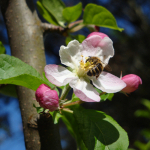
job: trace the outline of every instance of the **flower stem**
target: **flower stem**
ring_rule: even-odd
[[[71,103],[67,103],[62,105],[63,108],[66,107],[79,104],[84,103],[84,101],[78,100],[80,101],[76,101]]]
[[[73,111],[67,108],[63,108],[62,110],[69,113],[73,113]]]
[[[60,99],[61,100],[65,99],[67,95],[71,89],[72,88],[68,85],[70,84],[66,85],[62,91],[62,93]]]

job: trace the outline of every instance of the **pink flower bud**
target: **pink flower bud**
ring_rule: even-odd
[[[90,33],[87,37],[87,38],[94,35],[98,35],[103,39],[105,37],[109,37],[105,34],[100,32],[94,32]]]
[[[59,98],[57,92],[55,90],[51,90],[51,88],[44,84],[41,84],[36,91],[35,94],[37,102],[39,102],[40,106],[46,109],[50,109],[48,110],[53,111],[57,109],[58,109],[59,103]]]
[[[139,84],[142,84],[142,81],[140,77],[134,74],[127,74],[129,75],[125,75],[125,76],[121,78],[126,84],[126,87],[123,89],[121,90],[126,93],[130,93],[136,90],[137,89],[138,89]]]

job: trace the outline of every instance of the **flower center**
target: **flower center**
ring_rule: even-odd
[[[85,62],[84,63],[83,56],[84,55],[81,55],[82,59],[80,62],[80,65],[77,72],[78,76],[81,77],[86,76],[87,72],[92,68],[94,67],[94,66],[93,62],[86,61],[88,58],[89,57],[85,57]]]

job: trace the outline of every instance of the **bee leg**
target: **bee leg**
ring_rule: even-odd
[[[98,74],[96,77],[96,80],[99,76]]]

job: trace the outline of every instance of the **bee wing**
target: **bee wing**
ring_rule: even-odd
[[[112,71],[111,67],[107,64],[105,67],[106,70],[108,71]]]

